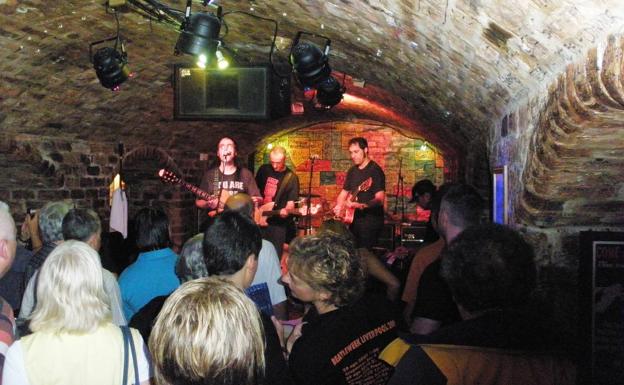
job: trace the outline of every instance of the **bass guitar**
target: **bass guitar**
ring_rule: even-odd
[[[280,215],[281,210],[273,210],[275,202],[268,202],[256,208],[254,215],[254,219],[257,224],[262,227],[268,226],[267,220],[269,217],[278,216]],[[289,215],[298,216],[306,216],[308,213],[308,208],[306,204],[301,207],[286,210]],[[310,207],[310,213],[315,216],[319,211],[321,207],[321,204],[317,204]]]

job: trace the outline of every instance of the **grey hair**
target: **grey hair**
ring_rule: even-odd
[[[41,210],[39,217],[39,226],[41,233],[41,238],[44,243],[49,243],[63,240],[62,227],[62,221],[65,216],[73,206],[70,201],[56,201],[45,204]]]
[[[184,244],[176,268],[176,274],[182,283],[199,278],[207,277],[208,273],[203,256],[203,243],[204,233],[199,233],[189,239]]]

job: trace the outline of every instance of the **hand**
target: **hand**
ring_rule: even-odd
[[[340,216],[343,210],[343,207],[340,205],[336,205],[333,209],[333,211],[336,216]]]
[[[347,201],[347,206],[348,208],[359,209],[363,209],[367,207],[366,204],[355,202]]]
[[[302,326],[308,322],[303,322],[297,325],[296,325],[286,342],[286,350],[290,353],[294,344],[297,340],[299,338],[302,336]]]
[[[280,344],[281,346],[285,346],[284,339],[284,328],[280,321],[274,316],[271,316],[271,320],[276,330]]]
[[[281,218],[285,218],[289,215],[288,210],[287,210],[284,208],[282,208],[279,213],[279,215]]]
[[[212,196],[214,197],[211,197],[207,200],[209,208],[214,209],[218,207],[219,203],[219,199],[220,198]]]

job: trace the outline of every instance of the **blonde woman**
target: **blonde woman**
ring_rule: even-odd
[[[84,384],[97,385],[120,385],[124,376],[124,340],[121,329],[111,322],[111,313],[103,286],[102,269],[97,252],[85,242],[71,240],[63,243],[56,247],[48,257],[40,270],[36,292],[38,301],[30,321],[30,328],[33,332],[12,345],[7,353],[3,376],[3,384],[20,385]],[[149,385],[149,365],[141,335],[135,330],[130,330],[135,349],[137,377],[135,373],[132,355],[128,354],[127,384],[135,384],[136,376],[142,385]]]
[[[211,277],[186,282],[167,299],[156,321],[149,340],[149,346],[153,356],[156,384],[163,385],[200,384],[223,385],[253,385],[262,383],[265,368],[263,327],[259,312],[253,302],[239,289],[226,279]]]

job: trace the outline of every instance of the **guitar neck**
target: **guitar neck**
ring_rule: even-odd
[[[179,184],[186,189],[193,193],[197,196],[202,199],[207,200],[213,197],[213,195],[207,192],[192,184],[185,181],[180,181]]]

